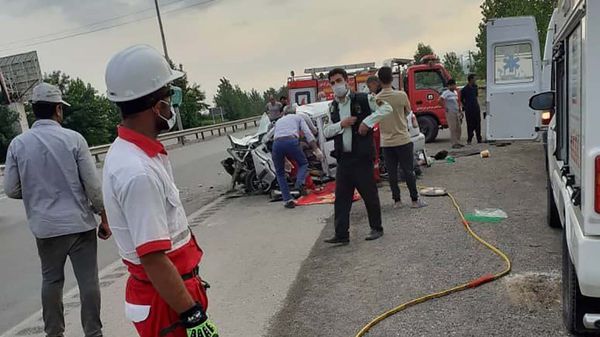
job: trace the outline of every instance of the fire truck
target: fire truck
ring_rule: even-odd
[[[394,74],[393,88],[405,91],[409,97],[412,110],[417,117],[421,131],[425,136],[427,142],[433,142],[436,138],[440,129],[448,127],[444,107],[439,104],[439,98],[451,76],[435,55],[429,55],[424,57],[417,63],[410,59],[403,59],[397,58],[384,61],[384,65],[392,67]],[[298,76],[292,71],[287,84],[290,102],[300,105],[312,103],[321,100],[333,100],[333,93],[326,74],[334,68],[341,68],[346,70],[349,75],[348,84],[354,92],[369,92],[366,83],[369,76],[376,75],[377,69],[373,63],[354,64],[305,69],[303,76]]]

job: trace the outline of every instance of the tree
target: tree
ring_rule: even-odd
[[[208,104],[205,103],[206,97],[205,92],[201,90],[199,85],[195,83],[190,84],[188,80],[187,75],[182,64],[176,67],[173,62],[169,60],[171,67],[184,73],[184,76],[174,81],[173,85],[182,89],[183,100],[179,110],[181,120],[184,129],[201,126],[204,119],[200,112],[208,108]]]
[[[487,47],[486,24],[490,19],[495,18],[518,16],[534,16],[537,22],[540,45],[544,51],[545,40],[548,26],[551,16],[556,5],[556,0],[530,0],[526,1],[520,0],[484,0],[481,7],[483,17],[482,21],[479,25],[479,33],[476,39],[476,43],[479,50],[475,55],[475,70],[481,79],[486,77]]]
[[[71,104],[71,107],[64,106],[64,117],[63,126],[76,131],[82,134],[90,146],[102,145],[112,142],[116,136],[116,128],[120,120],[117,107],[113,104],[105,97],[98,94],[96,90],[89,83],[85,83],[80,79],[72,79],[67,75],[59,71],[45,75],[44,81],[50,83],[59,87],[63,93],[63,99]]]
[[[15,128],[19,120],[19,116],[17,112],[11,110],[6,106],[0,104],[0,163],[4,163],[6,158],[6,154],[10,143],[13,138],[17,136],[17,132]]]
[[[434,54],[434,52],[433,48],[429,45],[425,45],[424,43],[420,42],[419,44],[418,42],[417,50],[414,56],[414,60],[418,63],[424,56]]]
[[[283,86],[278,89],[272,88],[272,87],[266,90],[263,95],[265,103],[265,105],[270,95],[274,95],[275,99],[279,100],[279,98],[284,96],[287,97],[288,95],[288,90],[286,86]]]
[[[221,107],[229,120],[232,120],[249,117],[258,115],[264,112],[265,108],[266,100],[271,94],[278,98],[287,94],[287,88],[282,88],[278,91],[272,88],[268,90],[261,95],[257,90],[253,89],[249,92],[243,90],[237,85],[233,85],[227,78],[222,78],[218,87],[217,92],[214,98],[214,102],[217,107]]]
[[[448,71],[451,74],[452,78],[459,82],[464,80],[465,76],[462,63],[458,57],[455,52],[450,52],[445,54],[443,58],[443,62],[444,66]]]

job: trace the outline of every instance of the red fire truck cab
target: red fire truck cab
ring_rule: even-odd
[[[395,76],[393,86],[406,92],[409,98],[413,112],[417,117],[421,131],[425,136],[428,143],[436,139],[440,128],[448,128],[444,109],[439,103],[439,98],[447,83],[450,78],[450,74],[439,61],[436,56],[425,56],[418,64],[408,59],[392,59],[383,62],[393,68]],[[349,75],[349,85],[354,92],[369,92],[366,83],[368,77],[376,74],[377,70],[374,63],[357,64],[306,69],[305,76],[297,76],[292,72],[288,82],[288,95],[291,102],[301,105],[315,102],[321,100],[333,100],[333,94],[327,78],[327,71],[339,67],[347,70]]]

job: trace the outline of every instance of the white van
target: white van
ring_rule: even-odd
[[[529,107],[541,111],[551,111],[553,115],[548,130],[547,156],[548,160],[548,222],[551,227],[563,228],[563,310],[565,323],[569,331],[576,334],[591,334],[600,335],[600,134],[598,130],[600,115],[597,110],[600,105],[600,96],[596,90],[600,88],[600,68],[597,61],[600,56],[600,0],[561,0],[552,18],[552,29],[548,35],[547,42],[552,48],[551,66],[549,91],[533,96]]]

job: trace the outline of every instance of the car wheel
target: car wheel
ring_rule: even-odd
[[[439,130],[439,126],[437,121],[433,117],[425,115],[426,116],[420,116],[417,118],[421,132],[425,135],[426,141],[428,143],[434,142],[437,137]]]
[[[566,234],[564,230],[563,239],[563,249],[562,253],[563,265],[563,269],[562,282],[563,286],[562,293],[563,315],[564,323],[568,331],[574,335],[583,336],[600,336],[600,331],[594,330],[586,329],[583,322],[584,315],[590,313],[599,313],[599,308],[600,300],[584,296],[581,292],[575,268],[572,262],[568,249]]]
[[[245,189],[246,193],[268,193],[271,189],[271,185],[267,184],[260,179],[258,177],[255,170],[252,170],[247,173],[245,180]]]

